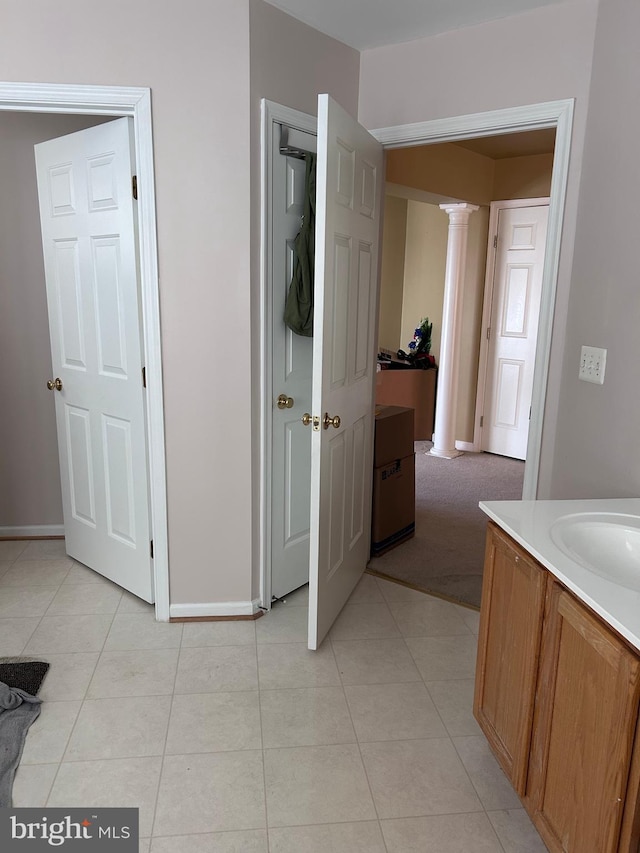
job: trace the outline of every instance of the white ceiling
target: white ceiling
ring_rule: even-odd
[[[536,8],[559,3],[563,0],[266,0],[268,2],[307,24],[359,50],[390,44],[404,42],[517,14]]]

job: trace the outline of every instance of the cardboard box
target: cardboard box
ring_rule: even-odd
[[[437,369],[421,370],[383,370],[377,374],[375,401],[379,406],[400,406],[414,409],[414,440],[432,440],[434,428],[435,401]]]
[[[410,408],[395,406],[376,407],[375,422],[374,455],[374,469],[385,465],[396,460],[404,458],[414,453],[414,410]]]
[[[415,531],[415,453],[374,469],[373,490],[371,556],[379,556],[414,535]]]

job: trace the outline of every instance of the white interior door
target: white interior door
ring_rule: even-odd
[[[509,207],[499,210],[487,367],[487,375],[483,417],[482,450],[519,459],[526,459],[542,283],[549,204],[535,206]]]
[[[272,226],[271,304],[272,308],[272,387],[273,391],[271,488],[271,593],[273,598],[280,598],[309,581],[309,545],[311,434],[302,424],[301,415],[311,410],[311,392],[313,345],[312,338],[294,334],[283,322],[285,301],[293,273],[293,245],[301,224],[304,206],[306,161],[279,153],[281,125],[275,123],[272,129],[272,208],[270,213]],[[316,151],[316,136],[306,132],[290,130],[288,145],[306,151]],[[280,394],[292,401],[291,408],[279,408],[277,400]]]
[[[137,256],[135,204],[132,194],[133,157],[129,119],[124,118],[36,145],[36,161],[54,378],[61,379],[61,388],[54,390],[60,461],[66,548],[70,555],[150,603],[154,598],[150,546],[147,460]]]
[[[318,141],[312,405],[312,435],[309,638],[309,648],[317,649],[364,571],[369,557],[370,543],[374,403],[378,251],[383,164],[382,146],[327,95],[318,96]]]

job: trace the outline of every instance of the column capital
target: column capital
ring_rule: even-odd
[[[451,224],[467,224],[470,214],[478,210],[479,206],[464,202],[462,203],[447,203],[439,205],[440,209],[446,212],[449,215]]]

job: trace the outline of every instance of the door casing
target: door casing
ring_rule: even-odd
[[[151,525],[154,547],[155,612],[157,621],[169,621],[169,581],[165,451],[157,242],[150,89],[137,87],[99,86],[0,82],[0,111],[75,114],[121,117],[131,115],[134,125],[136,171],[138,178],[138,234],[144,355],[146,367],[147,397],[147,439]]]
[[[269,212],[272,208],[272,188],[273,128],[274,124],[284,124],[292,128],[315,134],[317,129],[317,117],[263,99],[261,103],[261,233],[260,288],[260,459],[260,579],[259,606],[265,610],[270,610],[272,599],[272,526],[271,503],[272,430],[273,370],[273,322],[271,292],[272,288],[271,273],[272,222]]]
[[[309,581],[310,466],[311,462],[312,434],[301,422],[302,413],[311,411],[313,338],[297,335],[286,327],[283,316],[283,309],[295,265],[293,245],[304,218],[307,158],[286,156],[279,153],[284,125],[276,123],[273,130],[271,167],[273,171],[271,215],[272,232],[268,273],[272,279],[270,287],[272,320],[272,379],[273,383],[271,493],[269,505],[272,517],[271,534],[271,596],[274,603]],[[316,153],[316,135],[289,128],[287,145]],[[282,410],[274,401],[280,394],[291,395],[292,407]]]
[[[536,353],[527,457],[524,470],[523,499],[533,501],[537,496],[544,412],[548,375],[564,211],[568,177],[574,105],[574,99],[561,100],[378,129],[369,132],[386,147],[394,148],[446,142],[549,128],[556,128],[556,136],[551,185],[549,215]]]
[[[551,186],[548,229],[536,353],[528,450],[524,474],[523,499],[535,499],[537,494],[543,422],[560,254],[561,237],[568,177],[574,106],[574,98],[375,129],[369,132],[387,149],[439,143],[555,127],[556,135]],[[271,371],[270,350],[271,321],[268,305],[267,249],[270,232],[269,222],[271,135],[273,122],[280,122],[315,132],[316,118],[279,104],[263,99],[261,134],[261,236],[260,339],[261,370],[260,379],[260,513],[258,522],[260,589],[259,603],[262,609],[270,609],[271,593],[269,480],[270,464]]]

